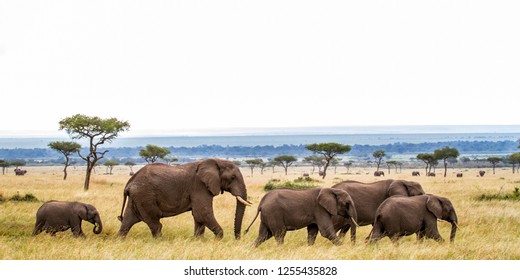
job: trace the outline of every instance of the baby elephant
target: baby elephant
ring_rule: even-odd
[[[455,237],[458,222],[455,210],[450,200],[446,198],[430,194],[410,197],[396,196],[387,198],[377,209],[373,230],[370,237],[370,242],[373,243],[387,235],[395,244],[401,237],[417,233],[417,239],[421,242],[425,237],[440,241],[444,241],[439,233],[437,225],[437,219],[441,219],[452,223],[450,241],[453,242]]]
[[[261,222],[259,230],[259,235],[254,243],[255,247],[274,236],[278,244],[283,244],[284,238],[287,231],[296,230],[307,227],[308,233],[308,244],[312,245],[319,231],[321,235],[330,240],[336,245],[341,245],[341,242],[335,232],[332,221],[332,216],[339,215],[351,219],[356,225],[357,215],[351,196],[345,191],[337,189],[327,188],[314,188],[305,190],[285,189],[276,189],[269,192],[260,201],[256,216],[246,231],[247,232],[261,212]]]
[[[36,224],[33,232],[33,236],[38,234],[44,230],[54,236],[56,232],[63,231],[70,229],[75,237],[84,237],[81,227],[82,220],[85,220],[95,225],[93,231],[96,235],[102,232],[102,223],[97,209],[92,205],[79,202],[56,201],[52,200],[44,203],[38,210],[36,214]]]

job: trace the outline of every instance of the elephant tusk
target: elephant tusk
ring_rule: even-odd
[[[456,222],[450,222],[455,225],[458,230],[462,230],[460,228]],[[436,220],[440,222],[445,222],[449,223],[449,221],[438,219]]]
[[[459,230],[461,230],[457,223],[455,222],[452,223],[456,226],[456,228]]]
[[[355,220],[351,217],[352,222],[358,227],[359,227],[359,226]]]
[[[252,203],[249,202],[245,200],[239,196],[236,196],[236,199],[241,203],[247,206],[252,206]]]

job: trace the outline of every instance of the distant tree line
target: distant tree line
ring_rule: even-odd
[[[410,154],[429,153],[434,150],[449,146],[455,148],[462,154],[505,154],[517,151],[518,142],[514,141],[500,141],[496,142],[488,141],[450,141],[446,142],[426,143],[397,143],[381,145],[351,145],[351,150],[348,155],[354,157],[362,157],[371,158],[374,152],[380,150],[384,150],[387,156],[402,154]],[[231,146],[209,145],[202,145],[193,147],[165,147],[181,161],[182,158],[199,158],[210,157],[233,158],[269,158],[281,155],[293,155],[300,158],[310,156],[314,153],[305,148],[305,145],[287,145],[275,146],[271,145],[259,146]],[[17,148],[15,149],[0,149],[0,159],[54,159],[62,157],[60,153],[49,148],[47,149],[42,148],[26,149]],[[110,147],[109,158],[140,158],[139,152],[146,147]],[[88,148],[84,147],[79,151],[82,153],[88,153]]]

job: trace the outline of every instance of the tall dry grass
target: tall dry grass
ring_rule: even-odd
[[[259,224],[258,219],[250,232],[237,241],[232,237],[235,199],[226,193],[215,198],[214,208],[217,219],[226,232],[223,240],[217,241],[208,229],[203,239],[193,238],[193,220],[190,212],[173,217],[163,219],[163,238],[153,239],[145,223],[139,223],[134,226],[125,240],[116,236],[120,223],[117,219],[121,209],[123,188],[129,178],[129,169],[125,167],[115,167],[113,175],[103,175],[104,169],[100,167],[93,176],[89,192],[83,192],[84,168],[70,169],[67,181],[62,180],[62,167],[27,167],[28,173],[24,176],[15,176],[12,170],[0,177],[0,194],[5,199],[0,205],[0,259],[31,260],[49,259],[58,260],[136,259],[231,260],[244,259],[261,260],[284,259],[368,260],[379,259],[428,259],[471,260],[520,259],[520,201],[479,201],[474,198],[484,193],[511,192],[520,185],[520,175],[512,174],[510,169],[500,170],[494,176],[489,169],[484,177],[477,177],[478,170],[470,169],[458,170],[450,169],[447,177],[412,177],[410,169],[396,175],[394,171],[383,178],[373,178],[371,169],[351,169],[351,174],[346,174],[346,169],[338,167],[337,174],[332,169],[321,185],[327,188],[340,181],[350,179],[367,182],[390,178],[420,181],[426,191],[450,198],[457,210],[461,229],[457,234],[455,243],[439,243],[429,240],[418,244],[413,236],[403,238],[397,247],[386,238],[375,245],[366,245],[363,240],[370,230],[370,226],[359,228],[358,241],[354,246],[346,239],[342,246],[336,246],[319,235],[315,246],[307,246],[305,229],[287,233],[284,246],[277,246],[273,238],[257,248],[252,247]],[[53,237],[43,233],[35,237],[31,236],[35,221],[35,214],[42,202],[53,199],[58,200],[81,201],[95,205],[100,212],[104,225],[104,230],[99,236],[92,233],[93,225],[83,222],[83,229],[87,238],[73,238],[69,230]],[[290,174],[286,176],[281,169],[265,169],[263,176],[257,169],[251,178],[249,167],[241,169],[249,191],[249,200],[256,204],[247,209],[243,224],[244,230],[254,217],[258,203],[264,194],[263,187],[269,179],[293,180],[305,172],[310,172],[309,168],[289,168]],[[33,193],[41,202],[16,202],[6,200],[17,193],[22,194]],[[447,223],[439,222],[440,234],[447,240],[451,226]],[[456,178],[455,173],[463,171],[464,178]]]

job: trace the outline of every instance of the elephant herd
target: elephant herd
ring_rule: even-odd
[[[360,226],[374,225],[367,241],[374,242],[386,236],[396,242],[403,236],[417,234],[418,241],[428,237],[439,241],[443,240],[438,231],[437,224],[438,219],[449,221],[452,225],[450,240],[454,240],[458,221],[453,205],[447,198],[425,193],[421,185],[412,181],[388,179],[371,183],[352,181],[345,181],[328,188],[315,188],[300,190],[282,188],[269,191],[261,199],[255,217],[245,232],[246,234],[260,215],[259,233],[253,245],[258,246],[273,236],[278,244],[282,244],[287,231],[291,231],[306,228],[308,235],[308,244],[313,245],[318,233],[336,245],[342,244],[341,239],[350,229],[351,241],[356,242],[356,228]],[[203,236],[206,227],[219,239],[223,238],[224,231],[215,218],[213,210],[213,198],[219,194],[227,192],[236,197],[236,209],[234,215],[234,238],[239,239],[241,235],[241,228],[246,206],[253,205],[247,199],[246,185],[239,169],[233,162],[220,159],[206,159],[195,162],[174,166],[157,163],[146,165],[133,175],[124,188],[121,215],[117,217],[121,222],[119,236],[126,236],[134,224],[142,221],[147,225],[154,237],[160,237],[162,226],[160,219],[191,211],[194,222],[194,236]],[[50,201],[45,203],[38,209],[33,236],[45,231],[53,235],[57,232],[71,229],[74,236],[84,236],[80,223],[85,220],[95,225],[94,233],[99,234],[102,230],[102,223],[98,212],[94,206],[78,202]]]

